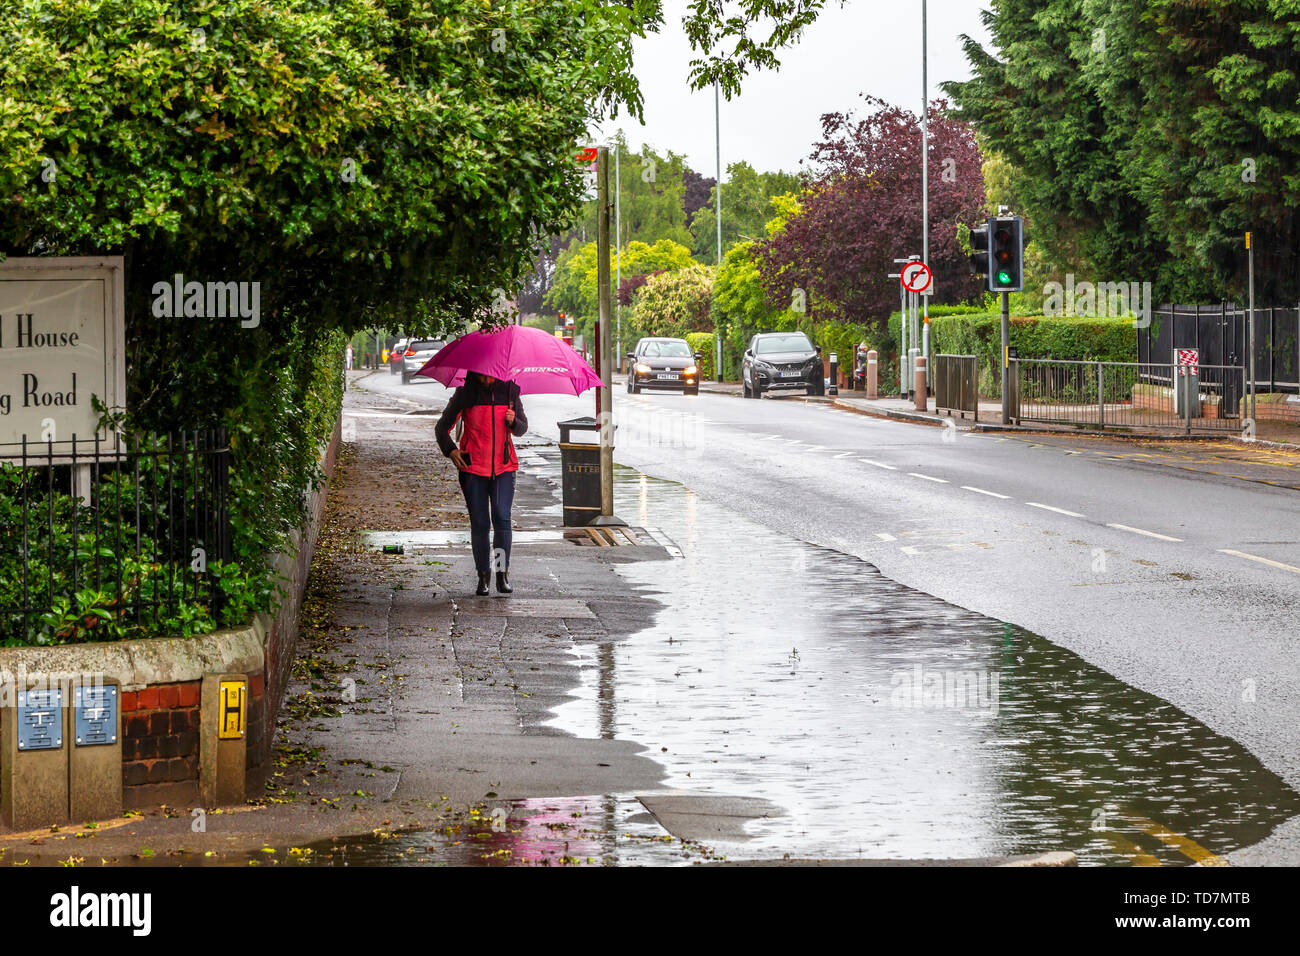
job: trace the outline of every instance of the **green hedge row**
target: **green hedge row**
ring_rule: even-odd
[[[701,378],[711,380],[715,378],[714,354],[715,350],[715,332],[690,332],[685,335],[685,339],[692,350],[701,354],[700,373]]]
[[[1124,362],[1137,362],[1137,332],[1130,318],[1109,319],[1012,315],[1009,324],[1009,343],[1022,358],[1061,359]],[[931,353],[977,355],[980,360],[980,393],[986,396],[1000,396],[999,354],[1001,349],[1000,313],[941,314],[936,308],[930,318]],[[897,344],[900,334],[900,314],[894,313],[889,322],[891,340]]]

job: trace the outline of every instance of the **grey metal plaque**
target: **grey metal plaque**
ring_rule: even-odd
[[[75,745],[80,746],[109,745],[117,742],[118,687],[114,685],[77,686],[74,690]]]
[[[20,752],[62,748],[62,688],[19,691],[17,695],[17,745]]]

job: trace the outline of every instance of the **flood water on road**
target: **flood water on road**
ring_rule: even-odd
[[[1300,797],[1240,746],[1167,703],[1117,680],[1040,637],[898,585],[859,559],[777,534],[678,485],[619,468],[616,513],[633,525],[659,527],[683,549],[682,559],[618,564],[625,578],[668,603],[650,626],[604,653],[580,647],[585,663],[578,699],[557,709],[552,726],[580,735],[637,739],[669,770],[668,786],[699,792],[766,798],[786,812],[748,824],[751,841],[725,844],[728,857],[826,857],[957,858],[1068,849],[1085,864],[1184,864],[1252,844],[1300,809]],[[1032,587],[1032,581],[992,582],[988,586]]]

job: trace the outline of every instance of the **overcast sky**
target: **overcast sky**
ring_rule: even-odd
[[[744,159],[760,171],[796,171],[820,133],[820,114],[857,109],[865,92],[919,113],[921,98],[921,0],[849,0],[842,8],[833,0],[822,15],[805,33],[801,43],[780,53],[780,72],[749,75],[738,98],[721,101],[722,165]],[[604,136],[622,126],[633,149],[647,142],[658,150],[684,153],[693,169],[712,177],[715,169],[714,91],[690,92],[687,80],[692,52],[680,24],[686,0],[665,0],[665,29],[636,44],[635,68],[644,96],[644,127],[624,113],[600,127]],[[971,75],[958,38],[966,33],[988,47],[988,36],[979,17],[988,0],[928,0],[929,87],[931,100],[940,95],[939,82]]]

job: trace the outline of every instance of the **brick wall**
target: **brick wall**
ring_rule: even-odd
[[[297,621],[326,502],[329,480],[333,476],[335,463],[341,440],[341,416],[322,454],[322,469],[326,479],[310,496],[307,524],[292,536],[297,551],[292,555],[281,555],[275,564],[275,570],[285,578],[285,597],[269,625],[265,644],[266,678],[266,700],[257,718],[259,728],[256,748],[250,735],[249,749],[258,751],[258,775],[250,774],[247,779],[249,792],[260,791],[265,781],[264,772],[269,763],[269,752],[274,743],[275,721],[289,681],[297,634]]]
[[[161,803],[197,805],[199,794],[199,680],[190,682],[155,685],[136,691],[123,693],[121,701],[123,732],[123,800],[126,807],[156,806]]]
[[[1256,420],[1261,421],[1280,421],[1291,422],[1300,424],[1300,403],[1274,402],[1263,403],[1256,401]],[[1246,399],[1247,404],[1250,399]]]
[[[200,805],[199,775],[200,681],[152,685],[141,690],[123,693],[121,701],[123,730],[123,804],[129,808],[153,807],[162,804],[179,807]],[[266,753],[264,738],[266,699],[264,675],[259,673],[249,677],[246,772],[249,780],[259,779],[256,788],[250,784],[248,796],[255,797],[264,777]]]

